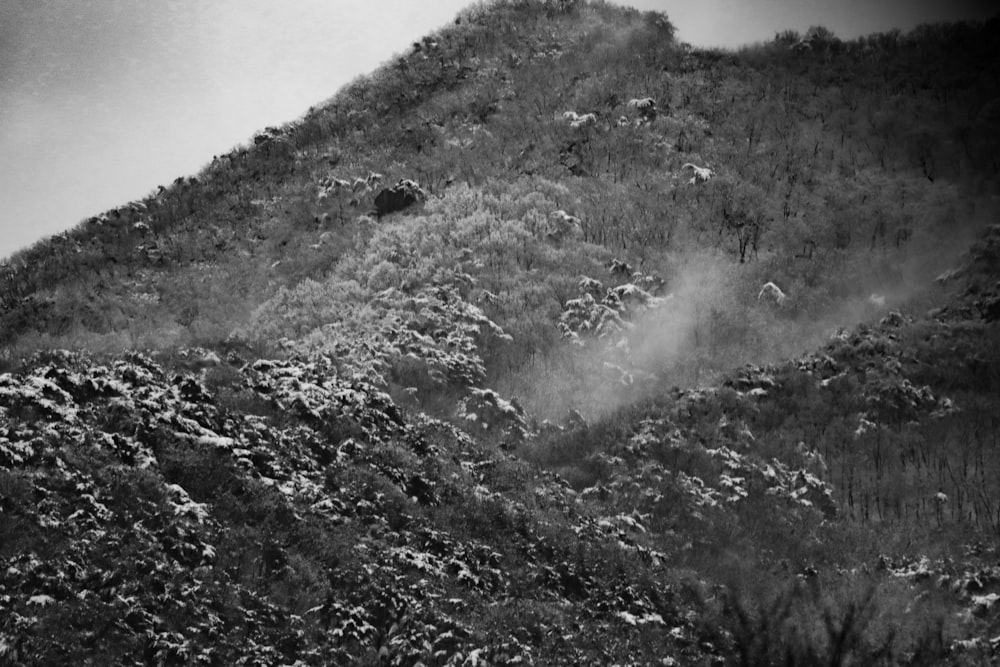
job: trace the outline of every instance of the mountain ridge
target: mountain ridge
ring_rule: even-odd
[[[996,145],[995,23],[931,26],[844,42],[820,28],[731,53],[678,46],[668,17],[595,3],[518,1],[481,4],[291,126],[267,129],[205,170],[14,257],[4,270],[0,382],[0,664],[513,664],[991,664],[1000,627],[995,418],[999,389]],[[396,184],[412,197],[378,197]]]

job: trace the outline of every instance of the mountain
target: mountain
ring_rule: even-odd
[[[1000,400],[1000,233],[997,21],[929,26],[845,42],[819,27],[732,52],[694,49],[677,42],[668,16],[594,2],[514,0],[475,5],[446,27],[287,126],[268,128],[202,170],[8,258],[0,286],[0,664],[660,664],[992,664],[1000,651],[1000,466],[996,444]]]

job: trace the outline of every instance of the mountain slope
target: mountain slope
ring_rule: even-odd
[[[996,175],[997,23],[936,26],[843,42],[820,28],[735,52],[697,51],[675,43],[668,18],[599,3],[530,1],[483,4],[289,126],[269,129],[191,177],[18,254],[3,269],[0,401],[0,664],[480,664],[845,664],[967,664],[995,660],[1000,588],[995,446],[998,407]]]
[[[0,485],[3,495],[0,655],[7,664],[131,663],[298,664],[630,663],[707,664],[722,656],[748,655],[767,661],[788,654],[803,665],[832,654],[837,635],[849,640],[853,660],[933,664],[987,660],[999,625],[1000,553],[980,540],[996,532],[995,452],[981,439],[958,444],[946,434],[993,425],[1000,396],[1000,354],[995,323],[980,318],[999,294],[995,228],[963,270],[972,287],[985,280],[989,287],[919,322],[894,314],[878,326],[838,338],[820,353],[773,367],[744,366],[719,386],[669,392],[617,412],[600,422],[529,432],[519,409],[493,396],[465,408],[478,419],[464,428],[395,405],[380,385],[324,356],[246,362],[233,353],[224,361],[202,351],[157,361],[137,353],[101,360],[63,352],[40,354],[15,373],[0,375]],[[933,367],[944,349],[970,365],[964,369]],[[826,616],[831,634],[799,634],[803,625]],[[914,607],[909,619],[898,616],[901,604]],[[934,448],[943,433],[951,448]]]
[[[771,279],[814,311],[899,283],[897,247],[924,243],[935,248],[955,235],[955,221],[989,217],[980,197],[963,197],[961,189],[995,173],[990,146],[998,133],[988,102],[998,96],[987,65],[997,59],[987,26],[883,36],[801,53],[780,42],[739,54],[689,52],[672,47],[670,25],[663,17],[577,3],[563,12],[542,3],[503,4],[472,10],[463,19],[290,126],[259,134],[257,143],[216,159],[195,180],[182,178],[155,196],[96,217],[79,228],[14,256],[5,271],[3,345],[11,357],[51,344],[107,349],[214,343],[245,322],[252,309],[281,288],[328,278],[340,259],[369,244],[375,190],[325,192],[330,178],[352,181],[380,172],[386,185],[413,178],[434,198],[449,191],[449,181],[500,199],[481,211],[494,218],[515,221],[538,242],[520,262],[530,271],[533,255],[551,253],[545,239],[558,209],[580,219],[580,237],[565,245],[566,270],[523,291],[542,292],[526,312],[548,320],[583,269],[614,254],[662,273],[678,255],[706,246],[752,261],[742,266],[743,282],[756,286]],[[720,175],[700,188],[687,187],[686,163],[710,164]],[[505,320],[525,311],[517,290],[496,305]],[[567,111],[598,114],[599,124],[574,129],[562,116]],[[628,106],[630,98],[656,99],[655,117]],[[506,285],[493,278],[481,287],[504,298]],[[529,332],[545,350],[551,347],[537,325]],[[810,261],[789,260],[792,254],[811,255]]]

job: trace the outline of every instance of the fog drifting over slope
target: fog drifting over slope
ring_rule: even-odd
[[[974,239],[1000,214],[1000,200],[992,199],[965,202],[957,209],[928,205],[925,219],[918,221],[912,238],[902,247],[856,248],[848,259],[850,281],[823,302],[815,302],[816,290],[779,279],[787,298],[782,305],[758,294],[776,266],[763,256],[763,261],[739,265],[721,249],[707,249],[682,253],[671,253],[641,269],[666,277],[664,295],[658,304],[634,319],[625,335],[589,341],[583,349],[565,341],[566,353],[506,389],[520,397],[536,417],[561,422],[569,408],[580,410],[589,422],[671,387],[716,386],[720,377],[743,365],[779,363],[821,350],[832,338],[863,324],[876,325],[892,311],[918,316],[946,301],[950,286],[935,280],[945,270],[959,267]],[[937,193],[945,202],[959,196],[952,186],[940,185]],[[823,263],[824,258],[818,255],[793,261]],[[619,281],[605,280],[606,287]],[[818,291],[829,293],[828,285]]]

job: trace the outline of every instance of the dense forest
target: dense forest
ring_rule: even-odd
[[[687,664],[995,664],[1000,656],[1000,22],[936,24],[844,41],[820,26],[733,51],[696,49],[678,41],[669,17],[589,0],[497,0],[472,6],[446,26],[287,125],[267,128],[201,170],[14,254],[0,267],[0,664],[286,664],[290,665]]]

